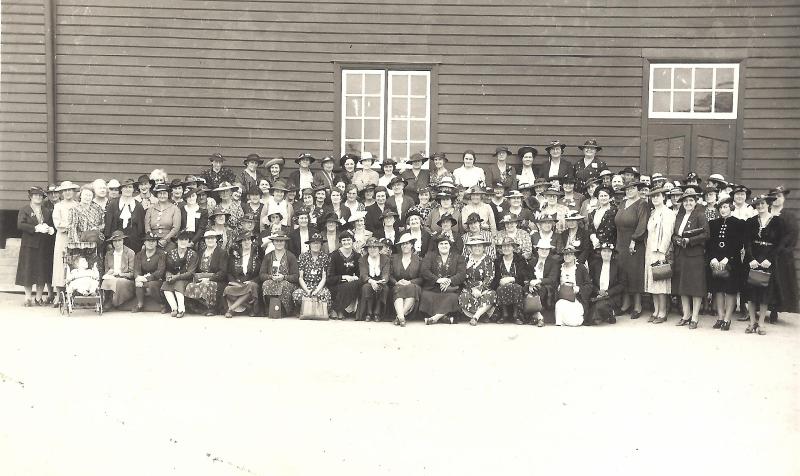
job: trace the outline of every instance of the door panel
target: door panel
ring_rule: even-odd
[[[648,129],[647,154],[647,163],[646,170],[651,173],[659,172],[672,179],[682,179],[688,173],[687,166],[687,157],[691,148],[691,126],[685,125],[661,124],[649,124]]]
[[[735,125],[722,124],[704,125],[694,124],[692,128],[692,139],[693,148],[692,153],[694,170],[704,179],[715,172],[729,177],[732,171],[733,155],[735,148]]]
[[[649,123],[648,128],[646,171],[659,172],[673,179],[682,179],[691,171],[698,173],[704,180],[714,173],[719,173],[732,178],[734,167],[735,139],[735,124],[665,124]]]

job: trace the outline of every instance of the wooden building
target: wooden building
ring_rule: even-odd
[[[247,154],[296,156],[300,152],[340,154],[350,148],[401,157],[416,150],[443,151],[457,161],[468,147],[486,164],[495,146],[543,145],[555,137],[570,145],[565,154],[572,160],[586,138],[595,137],[604,148],[601,155],[613,168],[631,165],[680,177],[693,170],[704,176],[717,171],[760,192],[778,183],[800,189],[800,6],[796,0],[559,0],[421,0],[307,1],[3,0],[2,5],[2,64],[0,90],[0,209],[14,210],[26,200],[25,188],[68,179],[83,182],[98,176],[127,179],[161,166],[179,177],[207,165],[207,156],[219,151],[238,166]],[[800,192],[790,195],[789,208],[800,208]]]

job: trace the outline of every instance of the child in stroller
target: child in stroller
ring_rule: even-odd
[[[77,256],[74,260],[74,266],[69,272],[66,279],[66,288],[68,294],[78,293],[86,296],[95,295],[99,286],[99,272],[95,262],[90,269],[87,258],[83,256]]]

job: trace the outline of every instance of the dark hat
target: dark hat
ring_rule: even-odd
[[[415,216],[419,217],[422,222],[422,217],[419,211],[415,209],[413,209],[408,211],[406,215],[404,220],[406,224],[407,224],[410,218]]]
[[[245,164],[246,166],[248,162],[255,162],[259,165],[263,165],[264,161],[258,154],[252,153],[254,154],[249,154],[243,161],[244,166]]]
[[[731,196],[738,192],[742,192],[746,193],[746,197],[748,198],[750,197],[752,192],[749,188],[742,184],[737,184],[733,186],[733,191],[731,192]]]
[[[640,176],[641,175],[637,168],[631,166],[627,166],[620,171],[620,175],[627,173],[630,173],[636,176]]]
[[[281,231],[280,231],[268,236],[268,239],[272,241],[290,241],[291,238],[283,232]]]
[[[583,150],[586,148],[593,148],[597,151],[603,150],[601,149],[603,148],[597,145],[597,140],[593,138],[589,138],[591,139],[586,140],[583,146],[578,146],[578,149]]]
[[[441,227],[443,222],[447,221],[451,222],[452,226],[456,226],[458,224],[458,220],[451,214],[449,213],[445,213],[447,214],[442,215],[437,222],[437,226]]]
[[[185,185],[181,180],[176,178],[171,181],[169,185],[169,189],[171,190],[175,188],[182,187]]]
[[[531,152],[534,158],[538,155],[538,151],[535,147],[529,146],[524,146],[519,148],[517,152],[517,156],[521,159],[526,153]]]
[[[562,184],[569,183],[574,184],[576,183],[576,179],[574,176],[570,175],[567,175],[563,176],[559,176],[558,179]]]
[[[447,235],[443,233],[438,233],[432,237],[432,240],[438,244],[440,242],[444,241],[451,242],[450,237]]]
[[[640,181],[633,181],[626,184],[622,184],[621,190],[623,190],[634,187],[638,189],[640,189],[649,186],[645,183]]]
[[[732,209],[733,207],[733,197],[729,196],[719,201],[714,204],[714,205],[717,210],[724,204],[730,205]]]
[[[777,198],[775,195],[761,194],[754,197],[753,198],[751,202],[753,206],[762,201],[768,204],[770,204],[775,201]]]
[[[121,230],[116,230],[105,240],[108,241],[112,241],[123,240],[127,238],[127,235]]]
[[[320,160],[320,164],[323,164],[327,162],[333,162],[336,160],[330,155],[326,155],[321,159]]]
[[[533,183],[525,182],[519,182],[516,189],[510,191],[509,194],[512,194],[518,192],[522,190],[530,190],[534,188],[534,187]],[[522,196],[521,193],[520,196]]]
[[[769,195],[775,196],[779,194],[788,195],[791,193],[791,190],[782,185],[779,185],[775,187],[771,189],[770,188]]]
[[[311,211],[309,208],[305,207],[300,207],[295,210],[294,211],[294,217],[298,217],[302,215],[306,215],[310,216]]]
[[[274,182],[271,187],[271,190],[278,190],[286,192],[290,191],[288,190],[286,182],[281,179],[279,179]]]
[[[382,220],[386,218],[391,217],[398,218],[399,214],[395,211],[391,209],[387,208],[381,215],[380,219]]]
[[[567,244],[561,251],[561,254],[570,254],[574,255],[577,251],[575,247],[571,244]]]
[[[28,189],[28,196],[31,197],[34,195],[40,195],[44,197],[46,193],[42,188],[37,186],[33,186]]]
[[[697,192],[684,191],[681,196],[676,200],[681,203],[684,199],[689,198],[694,198],[696,201],[700,196]]]
[[[664,187],[658,187],[649,191],[647,194],[648,197],[655,196],[653,195],[660,194],[667,195],[669,190],[668,190]]]
[[[380,240],[374,237],[371,237],[366,240],[366,242],[364,246],[366,248],[380,248],[384,245],[383,244]]]
[[[340,168],[344,169],[345,163],[347,160],[351,160],[356,164],[358,163],[360,159],[357,155],[348,153],[341,156],[341,157],[339,161]]]
[[[402,183],[404,187],[408,185],[408,181],[406,179],[399,176],[396,176],[391,180],[389,184],[389,188],[393,188],[396,184]]]
[[[470,225],[472,223],[481,223],[484,221],[480,216],[478,213],[473,213],[469,214],[464,224],[466,225]]]
[[[47,192],[49,193],[58,192],[58,187],[56,184],[52,184],[48,186]]]
[[[431,155],[430,159],[433,160],[439,158],[443,159],[444,162],[449,162],[449,160],[444,152],[436,152]]]
[[[255,222],[256,220],[256,218],[254,214],[252,213],[246,213],[242,216],[240,221],[246,221]]]
[[[325,239],[320,233],[313,233],[305,242],[305,244],[309,244],[317,242],[320,243],[324,243]]]
[[[701,177],[695,172],[691,172],[687,174],[687,176],[684,182],[688,182],[691,180],[695,180],[699,183],[703,182],[702,181]]]
[[[385,159],[384,159],[381,164],[381,167],[388,165],[395,167],[397,166],[397,162],[392,158],[390,157]]]
[[[139,185],[143,185],[144,184],[149,183],[152,188],[155,184],[156,183],[154,181],[150,179],[148,175],[143,174],[138,177],[137,181]]]
[[[218,187],[213,190],[213,191],[218,192],[227,190],[231,190],[239,187],[226,181],[224,181],[220,183]]]
[[[609,242],[601,242],[598,247],[598,249],[602,250],[604,249],[608,249],[615,252],[615,246],[613,243]]]
[[[500,224],[514,223],[518,222],[522,220],[519,215],[515,214],[505,214],[500,221]]]
[[[544,195],[552,195],[563,196],[563,193],[558,187],[554,186],[550,186],[550,187],[541,193]]]
[[[429,160],[422,152],[416,152],[409,158],[407,162],[409,163],[418,162],[423,162],[423,163]]]
[[[515,241],[512,237],[508,236],[504,236],[503,239],[496,245],[501,247],[503,246],[510,245],[514,247],[515,248],[517,248],[521,245]]]
[[[296,163],[299,164],[301,160],[305,159],[309,160],[309,164],[310,164],[314,163],[316,159],[309,153],[301,153],[295,160]]]
[[[148,233],[146,233],[143,238],[144,241],[157,241],[161,239],[158,235],[152,232]]]
[[[127,186],[131,186],[136,187],[137,183],[134,179],[130,178],[128,178],[123,180],[120,184],[120,188],[126,187]]]
[[[487,191],[483,189],[480,185],[476,185],[467,189],[464,195],[466,196],[479,195],[487,195],[488,193]]]
[[[230,213],[223,208],[223,207],[218,205],[209,213],[208,218],[210,219],[215,217],[216,216],[221,215],[225,215],[227,219],[228,218],[230,217]]]
[[[539,177],[534,180],[533,187],[544,186],[542,185],[549,187],[550,185],[549,181],[543,177]]]
[[[252,232],[243,232],[245,233],[240,233],[235,239],[236,243],[237,242],[245,240],[253,240],[255,236]]]
[[[365,192],[369,190],[370,191],[375,192],[376,187],[378,186],[373,183],[367,183],[369,184],[365,184],[363,188],[359,191],[359,195],[363,196]]]
[[[446,192],[440,192],[436,194],[434,198],[438,201],[440,201],[444,199],[448,199],[452,200],[454,199],[454,195],[450,193]]]
[[[593,177],[587,180],[586,181],[586,185],[587,187],[593,184],[598,184],[602,182],[602,177],[598,176],[597,177]]]
[[[513,198],[517,198],[524,199],[524,196],[518,189],[514,189],[505,194],[504,198],[509,199]]]
[[[171,190],[170,189],[166,184],[162,183],[158,184],[153,187],[152,191],[153,195],[163,191],[165,192],[169,192]]]
[[[212,162],[215,160],[218,160],[224,162],[225,160],[225,158],[219,153],[214,153],[209,157],[209,161]]]
[[[182,240],[180,239],[190,240],[193,238],[194,234],[193,232],[186,230],[181,230],[176,237],[176,240]]]
[[[563,151],[566,147],[566,145],[559,140],[557,138],[556,140],[552,140],[545,148],[545,150],[549,153],[552,148],[558,147]]]
[[[246,190],[246,195],[263,195],[263,194],[262,190],[258,187],[256,186],[252,186]]]
[[[594,198],[598,197],[600,192],[604,191],[611,197],[613,197],[615,192],[610,186],[605,186],[601,185],[596,189],[595,190],[593,194]]]
[[[347,230],[337,234],[337,238],[340,243],[343,239],[349,239],[354,240],[354,236],[351,231]]]
[[[389,195],[388,190],[385,186],[376,186],[375,188],[375,192],[376,196],[378,194],[376,193],[383,192],[388,196]]]
[[[500,152],[504,152],[508,155],[509,155],[513,154],[507,146],[497,146],[493,155],[493,156],[497,156]]]
[[[570,221],[578,221],[583,219],[587,217],[580,215],[580,213],[576,210],[568,210],[564,218],[565,220]]]
[[[330,222],[336,223],[338,227],[340,223],[338,216],[333,212],[328,212],[323,215],[318,219],[318,223],[326,224]]]
[[[535,220],[535,222],[539,223],[544,222],[557,222],[558,220],[557,216],[555,214],[539,213]]]

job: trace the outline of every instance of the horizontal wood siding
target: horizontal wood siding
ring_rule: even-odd
[[[16,209],[27,201],[26,189],[32,185],[47,186],[47,115],[46,106],[44,0],[5,0],[0,3],[0,42],[2,49],[0,60],[0,209]]]

